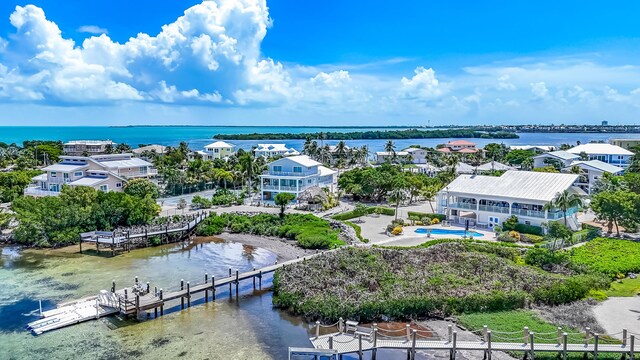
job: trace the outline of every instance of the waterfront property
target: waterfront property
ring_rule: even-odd
[[[389,152],[387,151],[379,151],[381,152],[376,152],[376,162],[377,164],[381,164],[385,162],[397,161],[400,158],[408,156],[410,154],[406,151]]]
[[[530,150],[537,154],[554,151],[556,149],[555,146],[545,145],[513,145],[508,148],[511,150]]]
[[[596,183],[606,172],[615,175],[619,175],[623,173],[624,169],[598,160],[590,160],[588,161],[573,161],[570,166],[563,169],[564,172],[574,172],[576,167],[580,168],[579,177],[574,185],[580,188],[588,194],[591,194],[592,189]]]
[[[576,146],[566,151],[575,155],[584,154],[588,155],[588,160],[598,160],[613,165],[624,168],[629,166],[633,152],[625,149],[619,146],[605,143],[589,143]]]
[[[500,171],[504,171],[515,170],[515,168],[511,166],[510,166],[496,161],[492,161],[481,165],[476,168],[476,172],[480,174],[489,172]]]
[[[226,159],[234,154],[234,150],[235,146],[231,144],[227,143],[223,141],[216,141],[216,142],[209,144],[204,147],[204,151],[197,151],[189,155],[191,159],[195,158],[196,154],[201,156],[205,160]]]
[[[453,140],[455,141],[450,141],[443,146],[435,150],[440,152],[449,153],[459,153],[463,154],[468,153],[476,153],[481,150],[478,150],[475,143],[465,140]]]
[[[293,194],[297,197],[306,190],[313,187],[328,188],[333,192],[336,186],[336,171],[323,166],[318,162],[305,155],[299,155],[282,158],[268,164],[268,169],[264,174],[260,175],[261,181],[261,200],[268,202],[273,201],[278,193],[284,192]]]
[[[612,139],[610,140],[610,144],[621,147],[627,150],[630,150],[635,147],[640,146],[640,139],[625,139],[619,138],[617,139]]]
[[[558,209],[548,210],[546,206],[552,201],[557,194],[566,190],[575,191],[572,186],[578,179],[578,175],[571,174],[533,172],[523,171],[508,171],[499,177],[478,175],[461,175],[437,194],[437,212],[446,216],[453,223],[465,224],[468,219],[470,225],[492,228],[502,223],[512,215],[516,215],[521,223],[535,226],[539,226],[544,222],[555,221],[563,219],[563,212]],[[567,213],[567,224],[574,230],[578,228],[577,216],[578,208],[571,208]]]
[[[131,152],[136,156],[143,158],[148,158],[147,154],[163,154],[166,152],[167,148],[166,146],[154,144],[155,145],[149,145],[137,148],[132,150]]]
[[[411,157],[413,165],[414,164],[426,164],[427,162],[428,152],[426,149],[420,148],[411,147],[404,150],[403,151],[407,152]]]
[[[63,144],[63,150],[64,154],[69,155],[86,156],[106,153],[109,148],[114,146],[114,142],[110,140],[73,140],[75,141],[70,141]]]
[[[155,175],[157,171],[152,164],[142,159],[133,157],[129,154],[112,154],[110,155],[96,155],[88,157],[80,156],[62,156],[59,163],[48,166],[42,169],[45,173],[32,178],[32,184],[24,190],[24,195],[37,196],[58,196],[64,185],[72,186],[89,186],[101,191],[122,191],[127,178],[149,177]]]
[[[534,168],[539,168],[547,166],[553,163],[557,163],[564,167],[570,166],[572,162],[580,159],[580,155],[571,153],[566,151],[553,151],[538,155],[533,158],[534,162]]]
[[[258,144],[258,146],[253,150],[255,158],[261,156],[266,158],[277,157],[296,156],[301,154],[293,148],[287,148],[285,144]]]

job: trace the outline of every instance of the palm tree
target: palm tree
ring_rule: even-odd
[[[437,194],[438,192],[438,188],[434,185],[427,185],[429,186],[424,186],[420,189],[420,193],[428,202],[431,209],[432,213],[436,213],[433,207],[432,200]]]
[[[404,189],[400,184],[396,184],[392,190],[389,196],[389,201],[393,203],[395,203],[395,220],[397,220],[398,216],[398,209],[400,204],[405,198],[405,193]]]
[[[396,158],[395,145],[393,141],[392,140],[388,140],[386,143],[384,148],[386,153],[391,154],[392,161],[395,162]]]
[[[249,153],[245,153],[240,156],[239,161],[240,168],[243,174],[247,176],[248,192],[249,198],[251,198],[252,192],[252,181],[253,177],[259,170],[260,165],[259,165],[254,157]]]
[[[335,150],[338,160],[342,160],[346,159],[347,149],[346,143],[345,142],[341,140],[336,146]]]
[[[521,169],[526,170],[530,170],[533,168],[534,162],[533,158],[529,157],[528,157],[524,159],[523,160],[521,164]]]
[[[583,200],[576,194],[565,190],[562,192],[557,193],[551,202],[547,203],[544,207],[545,210],[559,209],[563,212],[564,224],[567,227],[567,213],[570,207],[583,206]]]

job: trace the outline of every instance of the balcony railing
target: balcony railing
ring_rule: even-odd
[[[513,215],[529,217],[544,218],[545,218],[545,212],[543,211],[528,210],[522,209],[512,209],[512,213]]]
[[[548,219],[551,220],[558,220],[563,218],[564,217],[564,213],[560,210],[556,210],[548,213]],[[578,212],[579,210],[578,208],[574,207],[567,209],[566,217],[567,216],[568,217]]]
[[[59,192],[44,190],[38,187],[28,187],[24,189],[24,195],[31,196],[57,196],[61,193]]]
[[[468,203],[453,202],[448,205],[452,208],[467,209],[472,210],[476,210],[477,208],[476,204]]]
[[[505,213],[509,213],[509,207],[498,206],[484,205],[479,205],[479,210],[482,211],[492,212]]]
[[[262,188],[264,190],[284,191],[298,191],[298,189],[294,186],[286,186],[268,185],[263,185]],[[300,187],[299,190],[303,190],[305,188]]]
[[[303,177],[312,175],[316,175],[318,173],[302,172],[296,172],[280,171],[276,171],[271,170],[263,172],[263,175],[280,176],[288,176]]]

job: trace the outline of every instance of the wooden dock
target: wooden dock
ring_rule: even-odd
[[[162,243],[167,243],[179,241],[186,239],[194,233],[198,225],[209,216],[210,212],[203,211],[196,214],[190,215],[183,221],[165,225],[151,225],[124,230],[118,232],[104,231],[93,231],[80,234],[79,244],[80,252],[82,254],[82,243],[94,243],[97,252],[102,248],[110,248],[112,255],[115,255],[116,251],[128,251],[133,247],[149,245],[149,239],[153,237],[159,237]],[[172,241],[170,236],[176,238]]]
[[[436,340],[420,334],[420,330],[410,330],[408,324],[406,330],[379,330],[375,323],[368,337],[366,331],[361,330],[357,332],[345,333],[342,321],[336,324],[341,331],[325,335],[320,335],[320,323],[316,322],[316,337],[309,338],[314,348],[320,350],[334,350],[341,360],[343,354],[358,354],[360,360],[365,352],[371,352],[371,358],[376,359],[377,349],[391,349],[407,351],[407,359],[414,359],[417,350],[439,350],[448,351],[450,360],[454,360],[457,351],[474,351],[483,352],[483,359],[491,360],[493,351],[514,352],[522,352],[531,359],[535,358],[535,353],[557,353],[561,359],[566,360],[568,353],[575,353],[592,354],[595,360],[599,353],[614,353],[634,359],[635,353],[638,349],[635,343],[636,334],[628,333],[626,329],[615,335],[622,334],[622,340],[618,343],[613,343],[602,334],[596,334],[587,329],[585,333],[565,333],[559,327],[557,333],[537,334],[530,332],[525,327],[521,333],[501,333],[521,338],[523,340],[499,341],[492,341],[492,332],[485,327],[481,336],[481,340],[473,341],[458,341],[457,334],[450,325],[448,338],[444,340]],[[584,338],[582,342],[575,341],[580,337]]]
[[[229,286],[229,296],[233,294],[232,290],[235,285],[236,299],[239,295],[239,285],[241,281],[252,279],[254,289],[262,287],[262,277],[279,269],[300,262],[317,255],[317,253],[305,257],[271,265],[241,273],[237,270],[229,269],[229,275],[218,278],[204,274],[202,282],[192,284],[181,279],[179,286],[173,289],[152,288],[149,283],[143,284],[136,276],[133,286],[116,290],[115,280],[110,290],[102,290],[99,295],[85,298],[67,303],[61,304],[55,309],[49,311],[41,312],[41,319],[28,324],[27,328],[37,335],[53,330],[110,315],[117,314],[132,315],[138,317],[148,311],[153,310],[155,317],[163,315],[168,302],[180,300],[182,309],[191,306],[192,297],[203,293],[205,302],[216,300],[216,289],[225,286]]]

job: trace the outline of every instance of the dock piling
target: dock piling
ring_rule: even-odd
[[[184,279],[181,279],[181,281],[180,290],[183,291],[184,289]],[[181,296],[181,309],[184,309],[184,296]]]
[[[208,301],[208,291],[205,287],[205,303],[209,302]],[[204,281],[205,285],[208,284],[208,273],[205,273],[205,279]]]
[[[630,360],[634,360],[635,356],[634,348],[635,342],[635,335],[631,335],[629,338],[630,351],[629,349]]]
[[[491,360],[492,356],[492,336],[491,338],[492,332],[489,330],[487,333],[487,360]]]
[[[235,276],[235,282],[236,288],[235,286],[236,294],[236,299],[238,298],[239,294],[239,271],[240,270],[236,269]]]
[[[163,290],[164,289],[160,288],[159,293],[159,297],[161,301],[160,304],[160,313],[162,317],[163,315],[163,307],[164,309],[163,303],[164,305],[163,298]]]
[[[215,301],[216,297],[215,279],[215,276],[212,276],[211,282],[212,284],[212,301]]]
[[[114,293],[115,293],[116,289],[116,285],[115,280],[112,280],[112,285],[111,292]]]
[[[253,288],[255,291],[256,285],[256,279],[255,274],[253,277],[252,275],[253,283]],[[255,266],[253,269],[254,273],[256,269],[255,270]]]
[[[191,298],[190,289],[190,284],[191,283],[187,282],[187,307],[190,307],[190,296]]]

